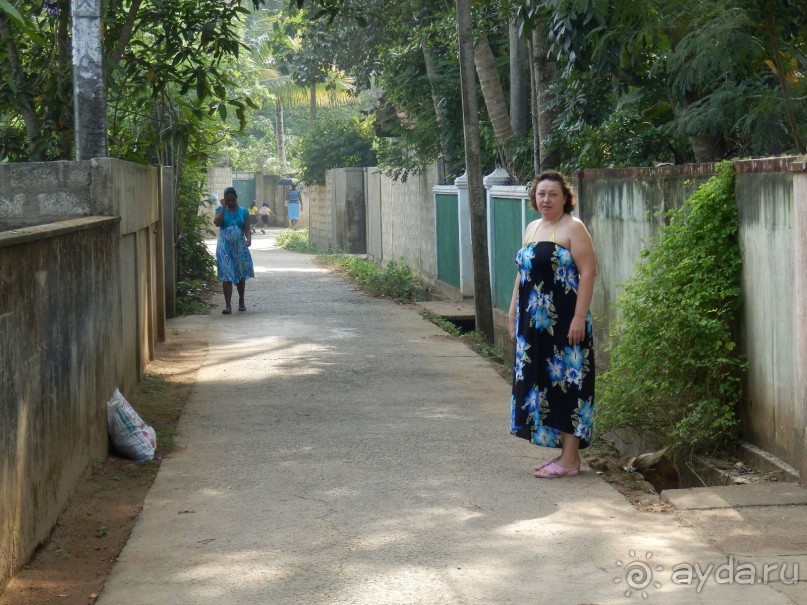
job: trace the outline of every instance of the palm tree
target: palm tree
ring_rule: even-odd
[[[285,144],[284,107],[310,107],[310,125],[316,121],[316,107],[333,107],[349,105],[355,102],[355,85],[353,79],[335,69],[329,70],[326,74],[324,82],[312,82],[305,86],[300,86],[292,77],[281,73],[273,52],[275,46],[279,44],[292,51],[300,49],[300,40],[290,36],[275,37],[272,25],[279,19],[277,14],[263,10],[252,14],[247,23],[245,34],[255,62],[259,69],[259,81],[266,89],[275,106],[275,131],[278,160],[282,172],[287,172],[287,162]]]

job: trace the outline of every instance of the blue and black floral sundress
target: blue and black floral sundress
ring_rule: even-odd
[[[518,251],[516,258],[520,279],[516,325],[516,347],[511,400],[511,433],[541,446],[561,448],[561,431],[580,438],[580,449],[590,445],[593,431],[595,376],[591,317],[589,312],[586,319],[586,335],[582,343],[571,347],[567,338],[569,326],[575,312],[579,274],[570,250],[552,241],[530,242]]]

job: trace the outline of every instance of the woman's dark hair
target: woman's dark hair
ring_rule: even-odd
[[[238,196],[236,189],[233,187],[226,187],[223,194],[225,196],[231,193],[232,194],[237,198]]]
[[[564,212],[571,214],[576,205],[576,199],[573,187],[569,182],[566,176],[559,172],[552,170],[547,170],[536,176],[532,181],[529,190],[529,205],[533,210],[538,211],[535,195],[536,190],[539,183],[545,180],[559,182],[565,199]]]

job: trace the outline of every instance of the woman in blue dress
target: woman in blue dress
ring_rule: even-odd
[[[300,218],[300,213],[303,208],[301,191],[296,188],[296,184],[292,183],[291,187],[287,192],[285,198],[285,205],[286,205],[291,228],[296,228]]]
[[[232,285],[236,284],[239,297],[238,311],[246,311],[245,300],[245,280],[254,277],[254,271],[253,262],[248,248],[251,244],[251,233],[248,210],[239,206],[237,200],[237,191],[232,187],[225,188],[223,205],[216,208],[214,220],[214,224],[220,228],[216,251],[217,271],[217,279],[222,282],[225,301],[225,307],[222,314],[231,314]]]
[[[534,178],[529,191],[529,205],[543,217],[527,225],[523,246],[516,255],[517,272],[509,313],[509,333],[516,345],[511,402],[511,433],[538,445],[562,449],[560,456],[534,468],[536,478],[555,478],[576,476],[580,471],[579,449],[587,447],[592,439],[594,407],[594,357],[591,316],[589,311],[596,273],[596,260],[592,239],[584,224],[571,214],[576,202],[573,190],[564,175],[554,171],[546,171]]]

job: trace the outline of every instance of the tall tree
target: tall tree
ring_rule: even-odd
[[[480,137],[477,113],[476,88],[474,73],[474,46],[470,0],[456,0],[457,21],[462,97],[466,166],[471,219],[471,235],[474,281],[476,327],[491,343],[494,335],[487,242],[487,227],[480,150]]]

